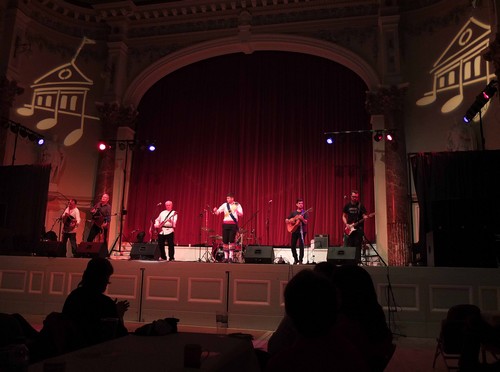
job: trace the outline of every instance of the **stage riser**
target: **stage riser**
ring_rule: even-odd
[[[290,277],[309,265],[249,264],[236,264],[123,260],[112,260],[115,271],[107,292],[112,298],[127,299],[131,305],[126,315],[127,320],[148,322],[161,318],[175,316],[185,325],[215,326],[215,312],[229,308],[229,327],[268,330],[275,329],[284,312],[283,299],[283,290]],[[448,308],[459,303],[475,303],[485,312],[491,313],[500,312],[500,269],[401,267],[366,267],[373,279],[379,300],[387,310],[387,291],[389,278],[395,302],[390,303],[390,308],[399,310],[391,315],[393,330],[404,335],[416,337],[435,337]],[[89,259],[0,256],[0,312],[11,313],[18,312],[24,315],[46,315],[53,311],[61,311],[65,298],[78,284]]]

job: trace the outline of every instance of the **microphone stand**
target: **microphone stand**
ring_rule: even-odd
[[[266,219],[265,223],[266,227],[266,241],[269,246],[270,243],[269,241],[270,239],[269,233],[270,229],[270,216],[271,202],[273,201],[269,201],[266,215]]]
[[[126,185],[127,177],[128,155],[129,148],[128,143],[125,146],[125,159],[123,171],[123,185],[122,189],[121,202],[119,233],[118,237],[115,240],[110,251],[109,250],[108,257],[109,257],[113,251],[117,251],[119,255],[123,255],[121,250],[122,246],[123,222],[123,216],[127,214],[124,203],[125,203],[125,199]],[[114,249],[116,244],[118,240],[118,250]],[[106,235],[104,237],[105,241],[107,241]]]

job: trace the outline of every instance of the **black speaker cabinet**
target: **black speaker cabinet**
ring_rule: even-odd
[[[272,246],[248,246],[245,251],[245,263],[262,264],[272,264],[274,261],[274,250]]]
[[[44,240],[40,241],[37,247],[36,254],[37,256],[58,257],[66,257],[66,247],[63,246],[62,242],[58,241],[50,241]]]
[[[77,247],[76,253],[75,257],[84,258],[92,258],[96,257],[107,258],[108,254],[107,244],[102,242],[81,242]]]
[[[314,247],[315,249],[320,248],[328,248],[329,240],[329,236],[327,235],[315,235],[314,238]]]
[[[361,255],[361,251],[356,247],[329,247],[327,254],[327,261],[332,263],[336,265],[357,265],[360,261]]]
[[[131,250],[130,255],[130,259],[151,260],[158,260],[160,256],[159,249],[157,243],[134,243]]]

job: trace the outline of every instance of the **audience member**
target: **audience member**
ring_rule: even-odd
[[[486,362],[480,363],[479,358],[480,350],[482,345],[486,349],[490,349],[497,353],[500,348],[500,326],[493,326],[486,321],[480,312],[476,314],[470,314],[465,323],[463,338],[462,351],[459,360],[459,368],[460,372],[500,371],[500,360],[490,364]]]
[[[344,333],[357,347],[364,355],[368,362],[371,371],[383,371],[393,354],[395,347],[392,342],[392,333],[387,325],[385,315],[382,308],[378,302],[372,279],[367,271],[363,267],[352,265],[345,265],[336,268],[333,274],[333,280],[339,292],[341,300],[337,326],[340,332]]]
[[[316,371],[370,371],[363,356],[349,340],[336,329],[337,301],[336,289],[332,282],[323,276],[309,269],[305,269],[296,274],[286,286],[284,295],[286,313],[297,332],[297,338],[293,345],[278,352],[272,356],[266,366],[265,371],[303,371],[307,370]]]
[[[114,337],[119,337],[127,334],[128,332],[124,325],[123,317],[129,306],[128,301],[116,301],[104,294],[113,271],[110,261],[104,258],[93,258],[89,262],[81,280],[77,288],[70,293],[65,302],[63,307],[62,314],[72,321],[82,341],[86,346],[98,343]]]
[[[286,348],[291,346],[294,344],[298,337],[297,331],[289,316],[285,314],[277,328],[268,341],[268,352],[271,356]],[[326,278],[329,280],[333,281],[333,272],[337,266],[327,261],[321,262],[314,266],[313,271]]]

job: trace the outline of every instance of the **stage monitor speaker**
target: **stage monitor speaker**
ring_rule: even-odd
[[[66,250],[61,241],[52,241],[44,240],[40,241],[37,247],[36,254],[37,256],[58,257],[66,257]]]
[[[93,258],[97,257],[106,258],[108,254],[107,244],[103,242],[81,242],[77,247],[77,249],[75,257],[84,258]]]
[[[361,251],[356,247],[329,247],[327,254],[327,261],[332,263],[336,265],[356,265],[360,262],[361,256]]]
[[[329,236],[327,235],[315,235],[314,238],[314,247],[315,249],[320,248],[328,248],[329,240]]]
[[[262,264],[272,264],[274,261],[274,250],[272,246],[248,246],[245,251],[245,263]]]
[[[157,243],[133,243],[132,248],[130,254],[130,259],[135,260],[158,260],[160,257],[160,252]]]

